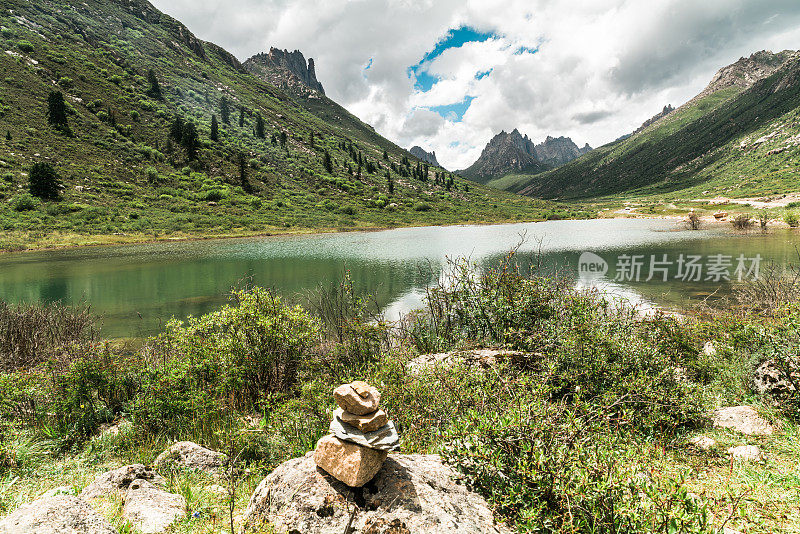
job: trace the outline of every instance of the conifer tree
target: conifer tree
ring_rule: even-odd
[[[329,175],[333,173],[333,166],[330,154],[327,150],[325,150],[324,157],[324,166]]]
[[[199,145],[199,138],[196,126],[193,122],[190,121],[184,124],[181,142],[186,151],[188,159],[191,161],[196,159]]]
[[[389,157],[387,152],[384,148],[383,155],[383,159],[387,161],[389,160]]]
[[[387,169],[386,175],[388,190],[388,191],[391,196],[394,192],[394,182],[392,177],[389,171]]]
[[[6,139],[7,141],[11,141],[12,140],[12,136],[10,132],[11,131],[7,131],[6,135]]]
[[[54,91],[49,94],[48,101],[48,107],[47,114],[48,124],[56,129],[66,133],[70,133],[70,129],[68,123],[66,104],[62,92],[58,91]]]
[[[226,96],[223,96],[221,100],[220,107],[220,114],[222,122],[226,125],[230,125],[230,108],[228,100]]]
[[[263,139],[266,137],[265,131],[265,127],[264,120],[259,112],[256,119],[256,135],[258,138]]]
[[[176,116],[172,124],[170,131],[170,138],[179,143],[181,142],[184,130],[184,125],[182,117]]]
[[[242,188],[246,193],[251,194],[253,190],[252,186],[248,180],[247,171],[247,166],[243,152],[239,152],[238,159],[239,170],[240,176],[240,181]]]
[[[271,138],[270,141],[273,146],[277,144],[277,138],[274,132],[271,134]]]
[[[313,129],[310,133],[309,140],[309,144],[311,149],[315,149],[315,135]]]
[[[244,125],[244,115],[245,111],[243,106],[240,106],[239,122],[239,126],[241,129]]]
[[[287,143],[288,139],[287,133],[285,131],[281,131],[280,136],[280,143],[282,147],[285,147]]]
[[[211,127],[210,134],[210,139],[215,142],[219,142],[219,127],[217,117],[216,115],[212,115]]]
[[[29,173],[29,190],[32,195],[45,200],[57,200],[59,197],[59,187],[61,183],[59,175],[53,167],[49,164],[40,162],[33,165]]]
[[[149,86],[146,95],[156,100],[162,100],[163,98],[161,89],[160,84],[155,73],[153,69],[148,70],[148,82]]]

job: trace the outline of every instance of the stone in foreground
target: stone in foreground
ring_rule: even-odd
[[[712,438],[703,435],[693,436],[689,441],[690,444],[704,451],[708,451],[716,446],[716,441]]]
[[[117,534],[117,531],[86,502],[74,496],[61,495],[39,499],[27,505],[23,505],[0,522],[0,534]]]
[[[356,415],[345,411],[340,408],[334,412],[334,418],[357,428],[363,432],[371,432],[379,429],[388,423],[388,417],[384,410],[380,409],[370,414],[362,415]]]
[[[303,457],[287,461],[274,470],[255,490],[244,516],[244,532],[259,532],[265,523],[271,523],[276,533],[283,534],[298,532],[305,534],[341,534],[345,531],[353,511],[352,501],[363,499],[363,506],[358,507],[352,521],[351,532],[375,534],[510,534],[511,530],[495,522],[491,510],[483,498],[457,483],[458,475],[454,470],[442,463],[438,455],[390,455],[375,478],[363,488],[350,488],[317,469],[311,453]]]
[[[84,488],[80,495],[81,498],[87,500],[114,494],[120,496],[124,496],[130,485],[134,480],[143,479],[151,482],[157,485],[163,485],[166,481],[152,469],[147,467],[142,464],[132,464],[113,470],[98,475],[93,482]]]
[[[166,492],[144,480],[136,480],[131,484],[125,497],[125,504],[123,510],[123,518],[131,522],[134,528],[146,534],[152,534],[164,532],[171,524],[186,516],[186,501],[183,496]]]
[[[344,441],[350,442],[373,449],[385,451],[391,451],[399,449],[399,436],[393,422],[390,421],[382,427],[377,430],[370,432],[364,432],[348,424],[343,423],[338,418],[334,417],[329,427],[330,433]]]
[[[713,423],[716,428],[727,428],[746,435],[771,435],[774,431],[771,425],[766,420],[759,416],[755,409],[749,406],[739,406],[735,407],[727,407],[716,410],[713,415]]]
[[[198,470],[211,474],[217,474],[221,472],[226,463],[227,459],[226,455],[206,448],[192,442],[185,441],[175,443],[156,458],[154,465],[157,469],[165,469],[178,468]]]
[[[334,436],[324,436],[317,444],[313,457],[316,465],[338,480],[351,487],[361,487],[372,479],[380,469],[387,456],[388,452],[371,449],[354,443],[343,441]]]
[[[373,413],[378,409],[380,401],[380,394],[377,389],[361,381],[357,381],[349,384],[345,384],[336,388],[333,393],[335,399],[340,408],[355,415],[365,415]]]
[[[740,461],[762,461],[762,455],[760,450],[757,446],[749,445],[742,445],[744,446],[731,447],[727,451],[733,460]]]

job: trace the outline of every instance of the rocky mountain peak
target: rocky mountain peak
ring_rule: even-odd
[[[582,150],[569,138],[548,136],[542,144],[535,145],[527,135],[523,135],[515,128],[511,133],[501,132],[491,139],[476,162],[460,174],[466,177],[484,183],[494,178],[515,172],[535,174],[569,162],[592,149],[587,144]]]
[[[409,151],[412,155],[422,161],[434,166],[442,166],[437,162],[435,151],[431,152],[427,152],[422,148],[418,146],[413,146]]]
[[[644,130],[659,120],[675,111],[675,108],[670,104],[668,104],[658,113],[649,119],[644,122],[638,129],[634,131],[632,135],[634,135]]]
[[[291,52],[272,47],[268,53],[260,53],[245,61],[244,66],[248,71],[267,82],[273,85],[305,94],[310,94],[315,92],[325,95],[323,86],[316,78],[314,59],[310,58],[306,61],[304,55],[298,50]]]
[[[735,86],[744,89],[751,87],[758,81],[771,75],[791,61],[800,58],[800,51],[785,50],[777,53],[769,51],[757,51],[747,58],[743,57],[734,63],[720,69],[709,84],[698,97],[704,97],[722,89]]]

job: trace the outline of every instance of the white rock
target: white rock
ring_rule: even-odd
[[[226,455],[206,448],[192,442],[185,441],[176,443],[160,454],[155,460],[154,465],[159,470],[169,469],[174,467],[197,470],[212,474],[217,474],[221,473],[227,461]]]
[[[163,532],[174,523],[186,516],[186,501],[183,496],[166,492],[144,480],[135,480],[130,486],[126,495],[123,511],[123,518],[131,522],[134,528],[146,534],[151,534]]]
[[[718,428],[724,428],[731,429],[746,435],[771,435],[774,431],[773,427],[764,419],[759,416],[755,409],[749,406],[739,406],[735,407],[727,407],[716,410],[713,415],[713,425]]]
[[[43,498],[22,506],[0,521],[0,534],[118,534],[116,530],[86,502],[74,496],[61,495],[52,497]]]
[[[731,447],[727,451],[733,460],[740,461],[759,461],[763,458],[761,452],[757,446],[749,445],[742,445],[744,446]]]
[[[689,440],[689,443],[702,450],[707,451],[711,449],[716,446],[716,441],[709,437],[702,435],[698,435],[700,436],[695,436]]]
[[[141,479],[147,480],[159,485],[165,484],[165,479],[159,475],[152,469],[147,467],[142,464],[132,464],[113,470],[98,475],[93,482],[83,489],[80,495],[82,499],[88,500],[112,494],[123,496],[127,491],[130,485],[134,480]]]

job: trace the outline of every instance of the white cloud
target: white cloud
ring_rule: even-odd
[[[630,131],[667,104],[679,105],[701,90],[717,69],[757,50],[794,48],[800,37],[800,4],[795,0],[650,0],[641,3],[624,0],[237,0],[155,0],[156,6],[186,23],[198,36],[226,47],[242,59],[273,46],[296,49],[315,59],[318,75],[328,94],[390,139],[407,148],[414,144],[436,151],[438,160],[450,168],[465,168],[475,159],[493,134],[516,127],[537,141],[548,135],[570,135],[576,143],[598,146]],[[498,37],[449,49],[426,65],[429,73],[442,79],[429,92],[418,92],[408,74],[449,30],[465,25]],[[448,121],[425,108],[461,102],[467,94],[476,97],[460,122]],[[514,54],[520,47],[539,48],[538,54]],[[491,74],[478,80],[474,75],[491,69]],[[363,69],[372,60],[369,71]]]

